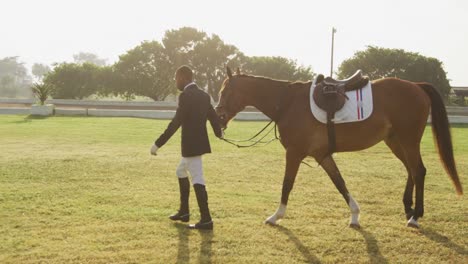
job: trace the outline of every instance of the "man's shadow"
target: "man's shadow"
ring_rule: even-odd
[[[195,232],[200,234],[201,238],[200,247],[199,259],[198,263],[211,263],[212,253],[212,244],[214,235],[213,231],[207,230],[191,230],[187,228],[187,225],[179,223],[174,223],[174,226],[177,228],[179,241],[178,245],[177,258],[177,263],[189,263],[190,259],[189,236],[191,232]]]
[[[295,245],[296,247],[301,253],[306,260],[307,263],[321,263],[319,259],[310,252],[309,250],[296,235],[287,228],[282,226],[277,225],[273,226],[278,230],[285,234]]]
[[[468,255],[468,249],[461,246],[453,242],[447,237],[443,235],[432,229],[421,229],[420,233],[422,234],[431,240],[458,253],[458,254],[466,256]]]
[[[200,230],[199,232],[201,236],[200,252],[199,257],[199,263],[212,263],[212,246],[214,234],[213,231],[209,230]]]
[[[177,262],[175,263],[189,263],[190,259],[189,239],[189,235],[190,231],[187,227],[186,225],[179,223],[174,223],[174,225],[177,229],[179,242],[178,241]]]

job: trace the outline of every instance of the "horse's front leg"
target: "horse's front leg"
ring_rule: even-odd
[[[298,154],[300,153],[291,149],[286,150],[286,165],[285,174],[283,182],[281,201],[279,207],[275,213],[271,216],[266,219],[265,223],[275,225],[278,220],[284,217],[288,201],[289,195],[293,187],[294,183],[300,164],[304,157],[305,156]]]
[[[349,207],[351,212],[351,216],[350,227],[355,228],[360,228],[359,220],[360,208],[357,202],[353,198],[349,192],[338,168],[335,162],[331,156],[328,156],[322,160],[321,165],[322,167],[327,173],[336,187],[342,195]]]

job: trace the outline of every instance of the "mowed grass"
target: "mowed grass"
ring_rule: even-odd
[[[427,168],[425,191],[425,217],[419,221],[423,228],[418,230],[407,228],[401,200],[406,180],[406,170],[383,143],[361,152],[339,154],[335,157],[350,191],[361,206],[361,230],[348,228],[349,209],[327,175],[311,159],[307,160],[314,167],[301,166],[289,203],[286,217],[276,228],[262,222],[276,210],[280,198],[284,167],[284,151],[278,142],[260,148],[238,149],[216,139],[210,130],[213,154],[203,156],[210,206],[216,224],[213,232],[188,231],[185,225],[171,222],[167,217],[177,209],[179,196],[175,169],[180,159],[180,136],[179,132],[154,156],[148,155],[155,138],[165,129],[169,121],[125,118],[56,117],[36,119],[19,116],[0,116],[0,263],[287,263],[468,263],[468,214],[466,197],[458,197],[440,162],[432,140],[431,129],[427,127],[422,146],[423,159]],[[458,168],[466,191],[468,164],[468,126],[454,126],[452,130]],[[265,122],[232,122],[227,132],[231,138],[248,138],[264,126]],[[190,202],[193,223],[200,217],[193,191]]]

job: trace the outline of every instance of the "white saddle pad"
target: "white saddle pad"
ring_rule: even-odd
[[[344,105],[343,108],[336,112],[334,120],[335,123],[344,123],[360,121],[367,119],[372,113],[373,109],[373,101],[372,94],[371,81],[369,81],[367,85],[360,89],[354,91],[346,92],[346,94],[349,98]],[[318,107],[313,99],[313,94],[315,87],[315,79],[312,83],[310,90],[310,105],[313,115],[316,119],[322,123],[327,123],[326,112]]]

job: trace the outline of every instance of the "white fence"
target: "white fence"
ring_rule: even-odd
[[[144,102],[140,101],[136,102],[128,101],[109,101],[87,100],[83,100],[61,99],[52,99],[45,102],[49,104],[68,106],[74,106],[87,107],[91,108],[92,106],[97,107],[112,107],[110,106],[121,107],[172,107],[176,108],[177,104],[176,102],[167,102],[163,101],[153,102]],[[36,100],[32,99],[18,99],[0,98],[0,104],[21,104],[30,105],[36,103]]]
[[[134,117],[160,119],[172,119],[175,114],[175,110],[177,107],[177,102],[137,102],[115,101],[70,100],[57,99],[47,100],[46,103],[56,105],[55,110],[55,115],[74,116],[87,116],[110,117]],[[26,115],[30,114],[30,105],[36,102],[32,99],[0,99],[0,114],[21,115]],[[269,120],[269,118],[254,108],[250,107],[238,114],[235,118],[237,120]]]
[[[177,104],[176,102],[141,102],[107,101],[79,100],[73,100],[53,99],[45,102],[56,105],[55,112],[56,115],[71,116],[88,116],[111,117],[131,117],[161,119],[172,119],[174,115]],[[0,99],[0,114],[19,115],[26,115],[30,114],[30,105],[36,102],[32,99]],[[447,107],[450,123],[468,123],[468,107],[455,107],[451,106]],[[253,107],[249,107],[244,111],[240,112],[235,118],[237,120],[269,120],[269,118]]]

